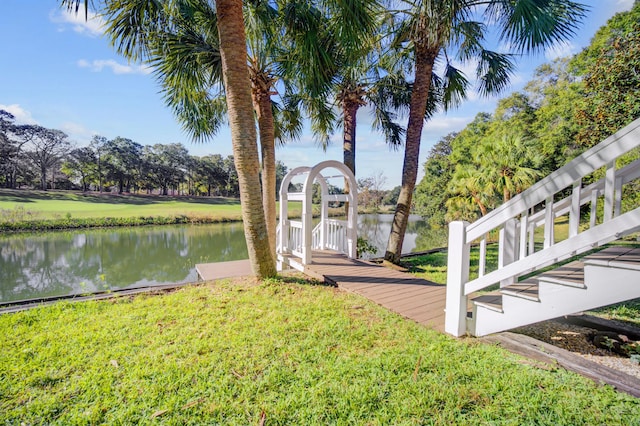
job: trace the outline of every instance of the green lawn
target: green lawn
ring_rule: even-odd
[[[145,224],[186,223],[210,223],[242,220],[240,203],[238,199],[217,197],[175,197],[165,196],[102,194],[65,191],[33,191],[0,189],[0,227],[8,223],[11,230],[37,230],[90,227],[95,226],[124,226]],[[301,217],[301,203],[291,202],[289,209],[289,217]],[[184,217],[190,219],[185,221],[170,220],[177,217]],[[334,209],[330,214],[341,214],[341,210]],[[148,220],[150,218],[163,218],[169,220]],[[111,222],[104,222],[108,218],[116,218]],[[139,217],[147,220],[135,222]]]
[[[304,281],[289,279],[285,282],[269,281],[260,285],[220,283],[188,287],[168,294],[118,298],[111,301],[64,303],[0,317],[0,424],[214,424],[247,425],[268,424],[297,425],[356,424],[368,425],[409,424],[537,424],[560,425],[591,424],[636,424],[640,416],[640,401],[559,368],[540,365],[495,347],[472,340],[457,340],[410,322],[358,296]]]
[[[70,216],[74,218],[85,218],[159,216],[183,215],[198,216],[213,216],[228,220],[241,220],[241,213],[239,200],[219,197],[169,197],[138,195],[96,194],[83,194],[79,192],[63,191],[29,191],[0,189],[0,209],[4,210],[6,215],[11,210],[22,207],[25,212],[32,212],[35,219],[53,219]]]

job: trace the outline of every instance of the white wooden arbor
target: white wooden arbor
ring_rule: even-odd
[[[323,250],[330,249],[345,254],[351,258],[356,258],[357,228],[357,185],[355,177],[349,168],[339,161],[329,160],[320,163],[313,167],[297,167],[290,171],[284,178],[280,187],[280,211],[277,240],[278,269],[282,269],[283,263],[293,267],[302,267],[312,262],[312,250]],[[319,183],[322,193],[320,221],[314,228],[312,221],[312,207],[313,183]],[[347,202],[349,206],[347,220],[328,219],[329,202]],[[348,183],[350,192],[346,194],[329,194],[327,179],[342,176]],[[302,202],[302,215],[301,220],[288,220],[288,205],[290,201]],[[295,176],[304,176],[304,184],[301,192],[288,192],[289,186]],[[326,169],[334,169],[341,173],[337,176],[325,177],[321,172]],[[292,260],[292,256],[300,259],[300,264]]]

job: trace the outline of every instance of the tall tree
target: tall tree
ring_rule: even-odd
[[[597,144],[640,116],[640,20],[632,24],[633,31],[610,40],[610,44],[602,49],[594,64],[586,68],[585,89],[585,96],[579,104],[576,113],[576,123],[579,129],[577,136],[578,143],[584,147],[590,147]],[[640,3],[636,3],[636,16],[640,16]]]
[[[20,172],[24,167],[24,154],[22,150],[23,145],[27,142],[24,125],[20,125],[15,122],[15,117],[10,113],[0,109],[0,173],[3,185],[8,188],[15,188],[17,183]]]
[[[95,153],[91,147],[80,147],[70,151],[63,162],[62,171],[72,178],[79,178],[82,189],[83,192],[89,190],[89,185],[92,179],[95,175],[97,171],[97,158]]]
[[[253,272],[259,277],[266,277],[276,275],[275,260],[272,256],[262,202],[259,173],[259,160],[251,91],[251,85],[247,64],[247,49],[243,15],[242,0],[217,0],[215,4],[217,25],[210,27],[209,32],[219,34],[219,54],[217,58],[221,65],[221,73],[226,96],[226,107],[231,131],[235,165],[237,169],[246,241]],[[120,29],[122,33],[113,35],[117,39],[125,40],[119,48],[130,51],[132,57],[136,56],[134,49],[141,47],[147,54],[150,47],[148,42],[161,31],[163,26],[171,23],[162,18],[152,23],[152,32],[135,32],[136,21],[125,21]],[[116,11],[120,8],[134,8],[138,23],[148,18],[155,19],[168,16],[160,13],[163,9],[190,6],[188,1],[151,2],[139,0],[114,0],[106,3]],[[211,114],[222,115],[221,104],[197,103],[206,110],[195,108],[196,119],[208,126],[216,126],[215,122],[209,121]],[[84,4],[86,9],[90,0],[61,0],[62,7],[78,11],[79,5]],[[111,22],[109,31],[117,31],[117,27]],[[191,114],[195,110],[187,109],[184,114]],[[186,97],[187,102],[194,101],[194,97]],[[202,92],[196,93],[195,97],[202,97]],[[189,73],[178,73],[177,78]],[[191,19],[203,19],[193,15]],[[191,62],[184,66],[192,66]]]
[[[405,150],[401,190],[384,259],[397,263],[400,259],[402,246],[407,225],[417,176],[420,144],[436,61],[441,57],[444,64],[444,83],[452,89],[442,99],[445,106],[453,106],[464,97],[469,82],[452,63],[454,57],[464,62],[478,60],[476,72],[479,78],[481,94],[495,93],[505,88],[514,66],[510,55],[491,51],[484,47],[484,38],[490,25],[495,24],[500,32],[501,39],[512,47],[517,54],[535,51],[572,36],[585,11],[584,5],[568,0],[532,0],[522,1],[502,0],[407,0],[401,12],[406,16],[400,22],[395,33],[397,45],[408,48],[412,57],[414,75],[405,143]]]
[[[103,178],[104,174],[103,167],[103,163],[104,147],[108,141],[105,137],[98,135],[94,135],[90,143],[90,147],[95,151],[96,159],[96,164],[98,183],[98,189],[101,194],[103,191]]]
[[[535,148],[519,135],[511,131],[507,131],[500,136],[491,138],[478,147],[476,157],[474,162],[477,170],[484,174],[484,179],[487,183],[489,189],[501,195],[503,204],[508,201],[514,196],[530,186],[543,174],[538,170],[543,158],[536,153]]]
[[[38,170],[40,175],[40,186],[43,191],[47,190],[47,171],[58,164],[64,156],[68,153],[71,146],[66,134],[59,130],[49,129],[36,125],[26,125],[24,129],[26,136],[28,149],[26,155]]]
[[[132,186],[136,185],[136,180],[140,173],[142,156],[142,145],[127,138],[117,137],[106,142],[102,150],[104,154],[102,158],[103,166],[106,171],[107,178],[115,183],[118,188],[118,193],[129,192],[131,191]]]
[[[254,194],[260,194],[259,164],[256,133],[249,75],[246,59],[247,53],[242,4],[242,0],[216,0],[216,7],[218,22],[218,31],[220,39],[220,51],[233,149],[235,165],[238,172],[245,237],[253,272],[259,277],[270,277],[276,274],[275,262],[270,247],[266,221],[261,199]]]

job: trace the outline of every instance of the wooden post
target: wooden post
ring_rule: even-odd
[[[306,186],[312,187],[313,179],[307,179],[304,188],[305,193],[304,197],[302,213],[302,262],[304,265],[311,264],[312,258],[312,233],[313,229],[312,224],[312,190]]]
[[[520,222],[519,253],[519,259],[524,259],[527,255],[527,242],[528,244],[527,236],[529,228],[529,220],[528,222],[529,213],[527,209],[521,216]]]
[[[479,270],[478,274],[480,278],[481,277],[485,275],[486,265],[486,250],[488,234],[485,234],[481,240],[480,242],[479,249]]]
[[[470,224],[465,221],[450,222],[449,229],[448,257],[445,320],[445,331],[457,337],[464,335],[467,330],[466,324],[467,310],[467,298],[464,293],[464,286],[468,282],[469,274],[469,268],[470,246],[466,241],[466,227]]]

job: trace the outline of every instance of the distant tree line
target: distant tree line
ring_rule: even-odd
[[[618,14],[596,33],[589,46],[573,57],[561,59],[540,66],[524,90],[499,101],[493,114],[481,113],[460,132],[447,135],[432,148],[424,165],[425,176],[416,188],[415,209],[436,229],[453,220],[476,220],[548,174],[557,169],[585,150],[597,144],[640,116],[640,3],[636,1],[631,11]],[[639,155],[636,151],[623,161],[629,161]]]
[[[8,188],[71,189],[125,193],[145,193],[149,194],[239,197],[238,179],[233,157],[214,154],[201,157],[190,155],[185,147],[179,143],[144,146],[127,138],[119,137],[110,140],[101,136],[95,136],[87,147],[75,147],[64,132],[36,125],[16,123],[14,115],[0,109],[0,187]],[[281,180],[287,172],[287,168],[282,162],[278,162],[276,168],[277,179]]]

